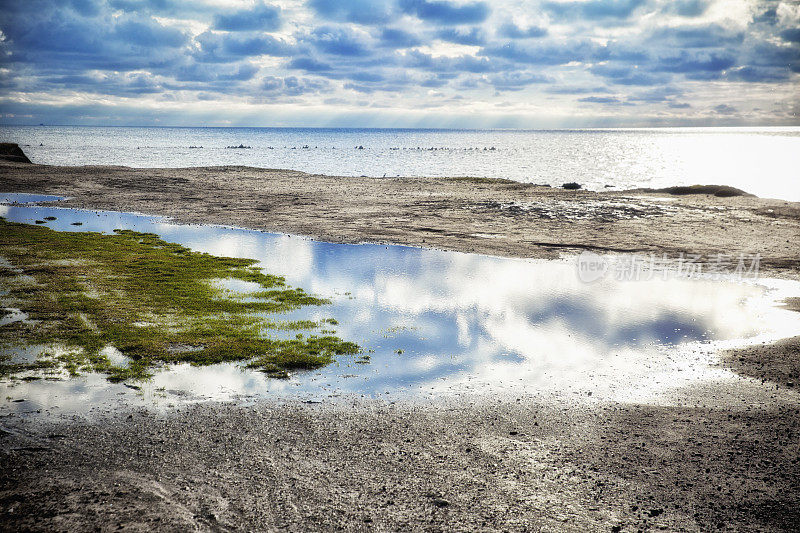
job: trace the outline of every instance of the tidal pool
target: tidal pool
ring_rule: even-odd
[[[24,199],[0,194],[8,202],[0,207],[0,216],[14,222],[33,223],[38,220],[57,231],[97,231],[110,233],[119,228],[156,233],[164,240],[216,255],[257,259],[267,273],[284,276],[291,285],[332,301],[330,305],[303,309],[281,316],[289,320],[337,318],[338,323],[325,326],[343,339],[357,343],[365,352],[355,356],[342,356],[323,369],[293,373],[289,379],[275,379],[231,363],[209,366],[173,365],[156,373],[150,381],[111,384],[100,374],[56,381],[2,381],[2,411],[32,412],[55,410],[62,413],[104,409],[121,403],[168,406],[178,402],[212,400],[246,401],[263,397],[297,396],[314,401],[353,395],[418,398],[451,394],[492,395],[547,395],[571,401],[621,400],[644,401],[676,388],[740,378],[717,365],[714,354],[719,348],[770,341],[800,333],[800,315],[776,306],[783,298],[800,295],[800,283],[766,279],[747,281],[672,278],[643,281],[617,281],[610,278],[590,283],[579,281],[574,258],[553,261],[502,258],[400,246],[332,244],[301,237],[225,227],[174,224],[163,218],[116,212],[97,212],[38,205],[19,205]],[[230,290],[248,290],[231,284]]]

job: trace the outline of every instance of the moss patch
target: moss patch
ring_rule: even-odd
[[[10,376],[29,371],[65,371],[71,375],[92,371],[106,373],[112,381],[147,378],[160,363],[184,362],[201,365],[238,361],[248,362],[248,366],[282,377],[290,369],[322,367],[338,355],[359,353],[359,346],[332,335],[299,334],[295,339],[270,338],[270,333],[282,330],[314,330],[324,324],[311,321],[279,321],[279,314],[305,306],[321,306],[330,302],[286,285],[284,278],[263,273],[255,264],[256,260],[220,257],[194,252],[180,245],[165,242],[156,235],[117,229],[114,234],[56,232],[45,227],[13,223],[0,218],[0,254],[15,267],[0,271],[0,284],[6,292],[2,305],[21,309],[30,319],[2,326],[2,350],[7,356],[0,356],[0,375]],[[62,346],[57,355],[43,354],[33,363],[13,362],[8,354],[13,346],[35,345]],[[226,290],[215,280],[232,279],[255,283],[258,289],[244,295]],[[114,363],[102,352],[111,345],[129,359],[127,364]]]

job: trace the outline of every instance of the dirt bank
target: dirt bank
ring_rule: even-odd
[[[94,423],[50,424],[18,421],[1,434],[0,519],[6,530],[191,530],[500,531],[793,530],[800,521],[799,413],[795,408],[736,410],[609,405],[588,409],[510,403],[417,408],[372,402],[341,406],[291,404],[244,407],[204,405],[161,417],[143,411]]]
[[[709,194],[674,195],[663,192],[600,192],[565,190],[487,179],[397,178],[359,178],[320,176],[290,171],[232,167],[173,169],[134,169],[122,167],[63,167],[0,163],[0,192],[36,192],[71,196],[68,206],[98,209],[132,211],[170,216],[182,222],[229,224],[249,228],[306,235],[332,242],[385,242],[517,257],[550,257],[583,250],[667,254],[673,258],[682,253],[700,254],[708,261],[719,255],[761,254],[761,268],[771,275],[800,279],[800,204],[745,196],[720,197]]]

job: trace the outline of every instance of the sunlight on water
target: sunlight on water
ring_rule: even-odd
[[[800,187],[796,186],[800,161],[800,128],[684,128],[538,131],[314,129],[290,128],[173,128],[33,127],[0,127],[0,140],[19,143],[34,163],[61,165],[123,165],[137,167],[176,167],[234,165],[289,169],[332,175],[357,176],[474,176],[500,178],[558,186],[566,182],[578,182],[590,189],[650,187],[695,184],[724,184],[761,196],[800,201]],[[227,149],[242,144],[250,149]]]

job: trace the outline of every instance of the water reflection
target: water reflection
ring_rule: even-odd
[[[53,207],[0,205],[0,214],[11,221],[30,222],[56,217],[45,225],[60,231],[112,231],[118,227],[156,233],[166,240],[212,254],[258,259],[268,272],[285,276],[290,284],[332,300],[332,305],[289,312],[286,318],[318,320],[334,316],[340,323],[332,327],[341,338],[359,343],[371,358],[367,365],[355,357],[344,357],[320,371],[297,373],[289,380],[274,380],[231,364],[206,367],[177,366],[159,373],[139,391],[108,384],[94,375],[59,383],[40,381],[8,386],[7,396],[28,398],[29,402],[8,408],[80,407],[110,401],[162,402],[241,398],[288,394],[313,397],[351,393],[368,395],[475,390],[489,391],[512,390],[566,394],[590,389],[596,397],[698,379],[710,373],[708,354],[697,350],[708,343],[745,338],[760,340],[796,334],[800,329],[796,314],[771,305],[776,298],[800,294],[798,283],[763,280],[757,284],[698,280],[604,281],[586,285],[578,280],[573,262],[511,259],[397,246],[330,244],[297,237],[230,228],[171,224],[163,219],[123,213],[80,211]]]

